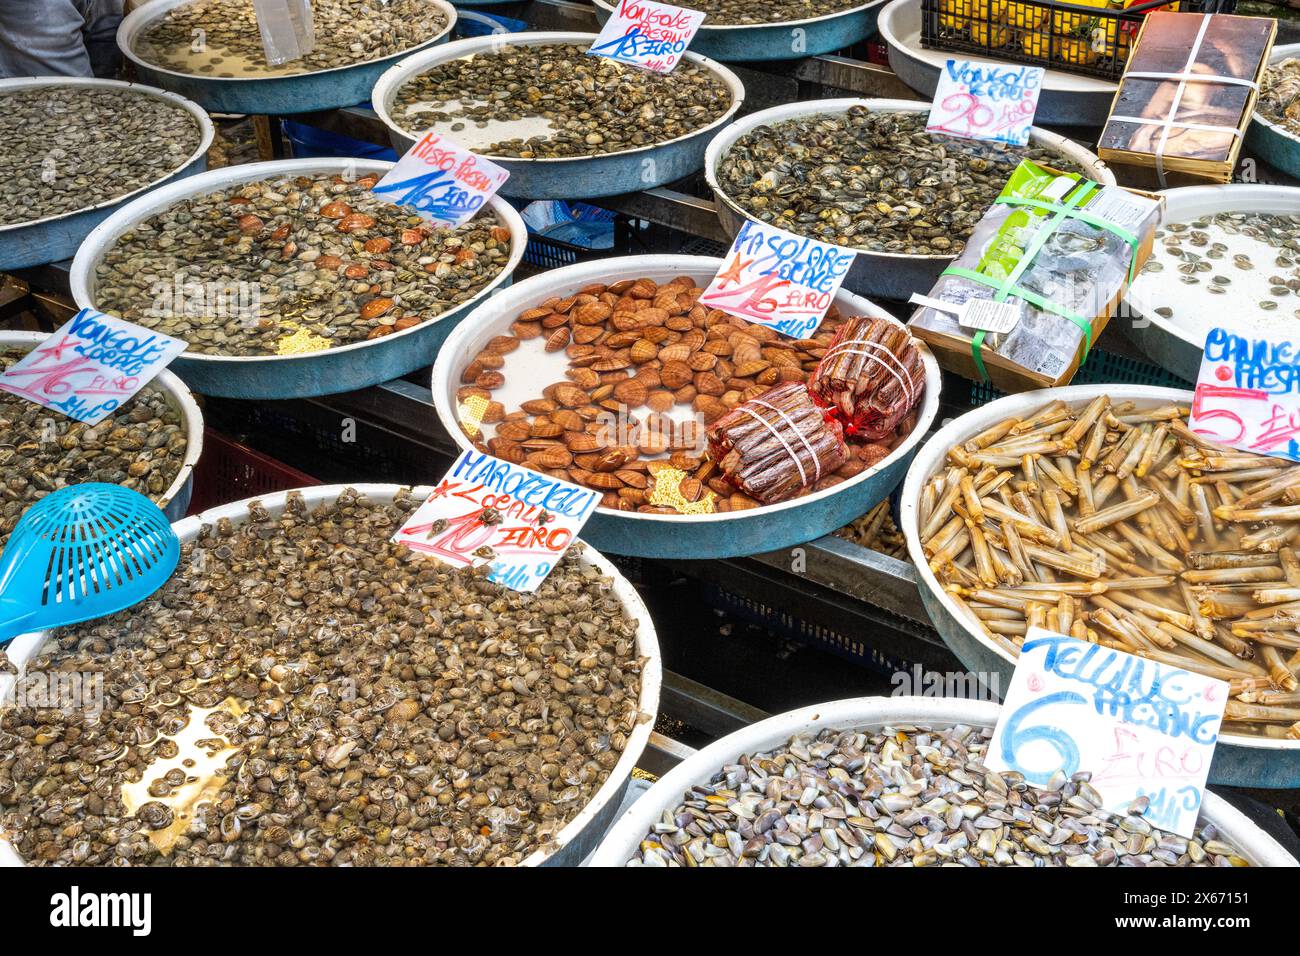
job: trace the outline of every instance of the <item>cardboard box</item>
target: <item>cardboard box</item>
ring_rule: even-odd
[[[1009,393],[1069,384],[1085,357],[1087,338],[1081,335],[1072,354],[1065,358],[1063,352],[1052,360],[1062,367],[1049,373],[1010,359],[988,344],[981,348],[980,357],[989,380],[998,388]],[[914,313],[909,323],[909,330],[931,347],[941,367],[975,381],[983,380],[972,353],[972,332],[964,327],[958,328],[955,320],[943,323],[948,329],[936,328],[937,322],[929,309],[922,307]],[[1141,196],[1159,204],[1155,214],[1147,219],[1129,267],[1123,269],[1125,277],[1114,294],[1096,308],[1091,323],[1091,343],[1094,348],[1128,288],[1127,274],[1138,275],[1151,254],[1156,226],[1163,217],[1163,197],[1154,193],[1116,187],[1105,187]],[[977,226],[970,241],[972,245],[985,233],[984,242],[988,241],[989,228]],[[940,278],[930,295],[941,293],[946,282],[954,277],[950,275]],[[1050,317],[1067,328],[1074,327],[1069,318],[1054,315]],[[1065,174],[1041,165],[1042,170],[1060,176]],[[980,223],[984,225],[993,214],[991,210]]]
[[[1174,186],[1231,181],[1259,92],[1244,84],[1215,81],[1227,77],[1260,84],[1277,31],[1276,20],[1232,15],[1153,12],[1146,17],[1112,104],[1111,112],[1098,143],[1097,154],[1112,167],[1122,184],[1159,189]],[[1154,125],[1161,121],[1233,128],[1238,132],[1183,128]],[[1201,80],[1181,81],[1133,74],[1177,74],[1185,72],[1207,77]],[[1157,167],[1157,150],[1164,135],[1161,160],[1163,180]],[[1195,60],[1188,70],[1188,61],[1195,50]]]

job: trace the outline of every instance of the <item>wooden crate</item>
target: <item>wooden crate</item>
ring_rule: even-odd
[[[1236,126],[1239,135],[1228,137],[1222,153],[1215,147],[1213,156],[1196,156],[1191,136],[1204,131],[1184,131],[1171,139],[1163,154],[1164,181],[1158,174],[1154,149],[1143,148],[1159,135],[1161,127],[1108,120],[1099,140],[1097,154],[1110,165],[1123,185],[1158,189],[1184,185],[1231,182],[1242,147],[1245,130],[1255,109],[1259,91],[1234,84],[1212,84],[1195,80],[1185,85],[1199,97],[1211,86],[1224,95],[1240,89],[1240,113],[1234,116],[1223,107],[1209,111],[1195,112],[1196,99],[1188,100],[1186,90],[1175,117],[1167,115],[1178,81],[1128,76],[1134,72],[1182,72],[1203,15],[1186,13],[1152,13],[1145,19],[1111,107],[1111,116],[1142,116],[1153,120],[1176,119],[1210,125]],[[1242,48],[1236,52],[1242,59],[1244,68],[1233,75],[1261,83],[1277,31],[1277,20],[1214,13],[1195,64],[1209,70],[1212,65],[1203,61],[1203,54],[1228,59],[1220,44],[1231,47],[1235,32]],[[1170,103],[1162,103],[1161,95],[1167,89]],[[1157,113],[1148,117],[1144,110],[1155,108]],[[1147,57],[1143,56],[1143,40],[1147,40]],[[1145,140],[1135,147],[1134,140],[1141,136]],[[1163,43],[1153,48],[1152,41]]]
[[[1064,373],[1054,378],[1016,364],[990,348],[981,349],[981,358],[990,383],[1002,392],[1012,393],[1069,384],[1085,358],[1086,338],[1082,338]],[[909,331],[929,345],[941,367],[974,381],[983,381],[972,353],[972,336],[968,334],[959,335],[922,327],[909,322]],[[1126,281],[1099,313],[1093,317],[1091,342],[1094,347],[1127,291]],[[1130,270],[1132,275],[1138,275],[1150,256],[1153,247],[1155,229],[1151,228],[1139,241]],[[1137,189],[1126,190],[1161,203],[1162,209],[1156,220],[1157,225],[1163,216],[1163,197],[1158,194]],[[1059,175],[1059,171],[1043,167]],[[1070,321],[1062,316],[1060,322]]]

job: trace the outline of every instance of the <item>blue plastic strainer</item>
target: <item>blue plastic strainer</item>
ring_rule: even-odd
[[[85,483],[62,488],[40,499],[20,517],[0,558],[0,647],[22,633],[69,625],[113,614],[146,599],[167,581],[180,558],[180,543],[162,511],[146,497],[129,489],[106,483]]]

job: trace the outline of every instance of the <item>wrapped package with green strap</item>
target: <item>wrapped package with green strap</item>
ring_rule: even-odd
[[[975,230],[962,255],[941,276],[925,303],[911,316],[911,329],[931,345],[943,366],[977,380],[990,380],[1007,392],[1065,384],[1091,349],[1128,283],[1147,258],[1163,204],[1158,197],[1109,186],[1023,160]],[[969,303],[988,300],[977,312]],[[936,302],[951,305],[951,311],[936,307]]]

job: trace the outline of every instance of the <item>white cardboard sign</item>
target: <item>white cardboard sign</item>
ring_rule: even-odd
[[[404,524],[391,540],[457,568],[488,564],[492,581],[519,591],[534,591],[558,562],[600,502],[599,493],[469,449],[461,454],[424,504]]]
[[[509,178],[509,172],[497,164],[466,149],[430,130],[372,187],[372,191],[395,205],[412,207],[425,219],[437,225],[457,226],[471,219]]]
[[[1020,771],[1031,784],[1042,786],[1057,769],[1069,776],[1078,771],[1091,771],[1090,784],[1103,796],[1106,809],[1122,815],[1137,797],[1149,798],[1145,818],[1155,827],[1187,837],[1192,837],[1230,688],[1226,682],[1032,626],[1028,631],[989,748],[986,766],[996,771]]]
[[[128,401],[187,347],[187,343],[87,307],[0,375],[0,390],[9,392],[94,426]]]

